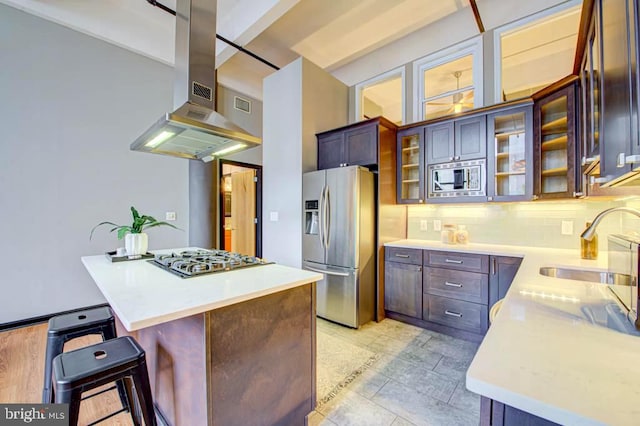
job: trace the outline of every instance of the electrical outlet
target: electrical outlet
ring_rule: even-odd
[[[420,230],[423,231],[427,231],[428,229],[428,221],[426,220],[420,220]]]
[[[561,231],[562,235],[573,235],[573,228],[574,222],[572,221],[564,221],[563,219],[561,226]]]
[[[441,231],[441,220],[434,220],[433,223],[433,227],[434,231]]]
[[[166,212],[165,215],[165,220],[168,221],[175,221],[176,219],[176,212]]]
[[[275,211],[271,211],[270,214],[270,221],[275,222],[277,222],[279,219],[279,212]]]

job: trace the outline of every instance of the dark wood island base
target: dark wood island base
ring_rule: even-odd
[[[119,335],[132,334],[147,352],[147,360],[155,407],[169,425],[214,425],[219,426],[242,425],[304,425],[308,414],[314,410],[316,402],[316,353],[315,282],[206,312],[145,328],[129,333],[119,324]]]

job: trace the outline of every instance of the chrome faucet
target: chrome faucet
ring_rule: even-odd
[[[590,226],[589,225],[581,235],[581,238],[588,241],[592,240],[594,236],[596,228],[604,216],[615,211],[624,211],[640,217],[640,212],[639,210],[627,207],[615,207],[613,208],[607,209],[601,212],[595,217]]]

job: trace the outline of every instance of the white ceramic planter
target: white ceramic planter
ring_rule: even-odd
[[[125,245],[126,251],[128,256],[139,255],[147,253],[148,245],[148,236],[146,233],[132,234],[130,233],[125,235]]]

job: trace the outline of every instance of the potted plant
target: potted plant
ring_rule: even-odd
[[[136,209],[132,206],[131,211],[133,217],[133,221],[131,225],[119,225],[112,222],[106,221],[99,223],[91,230],[90,237],[91,240],[94,230],[103,225],[110,225],[114,227],[109,232],[117,231],[118,239],[125,238],[125,247],[127,256],[146,254],[148,247],[148,236],[143,231],[149,228],[166,225],[175,229],[180,229],[169,223],[163,221],[159,221],[152,217],[147,215],[140,215]]]

